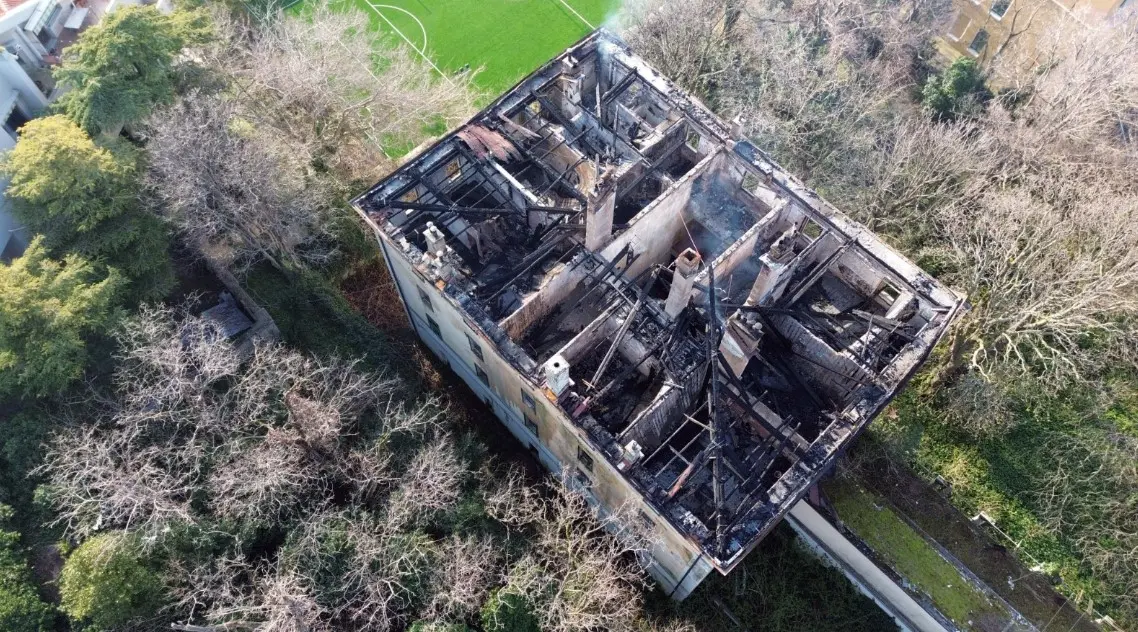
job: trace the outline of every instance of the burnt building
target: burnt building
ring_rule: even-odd
[[[592,34],[520,82],[466,124],[433,145],[353,202],[375,233],[411,320],[426,345],[451,366],[543,464],[583,490],[600,509],[629,505],[655,537],[653,574],[671,595],[682,599],[712,570],[729,573],[809,489],[917,370],[962,307],[962,299],[864,228],[830,206],[635,54],[619,38],[603,30]]]

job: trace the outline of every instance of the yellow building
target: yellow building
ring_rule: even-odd
[[[985,63],[997,56],[1013,51],[1028,63],[1033,62],[1038,54],[1037,47],[1042,37],[1056,29],[1083,28],[1101,23],[1138,3],[1133,0],[954,0],[954,15],[945,34],[936,40],[937,49],[950,61],[964,55]]]

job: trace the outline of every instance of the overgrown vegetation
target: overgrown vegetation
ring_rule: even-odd
[[[842,522],[860,538],[871,546],[874,552],[921,591],[928,595],[939,610],[963,629],[972,629],[971,622],[990,614],[1006,618],[1010,615],[1002,607],[994,604],[964,577],[927,542],[888,507],[882,505],[878,499],[858,486],[855,481],[840,477],[825,486],[825,490]]]

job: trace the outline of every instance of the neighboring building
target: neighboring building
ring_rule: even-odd
[[[54,96],[55,88],[49,67],[58,62],[60,50],[72,41],[86,24],[94,19],[88,7],[80,7],[70,0],[0,0],[0,118],[4,130],[0,135],[0,152],[15,146],[19,127],[29,120],[43,113]],[[22,253],[28,242],[28,236],[18,225],[8,211],[6,198],[0,197],[0,260],[8,261]],[[0,179],[0,189],[6,187],[8,181]]]
[[[1084,28],[1127,10],[1134,0],[954,0],[955,13],[947,32],[936,40],[937,49],[950,60],[963,55],[978,59],[981,63],[1012,50],[1028,64],[1036,58],[1037,38],[1058,29]]]
[[[376,235],[411,322],[427,346],[454,369],[546,467],[582,489],[601,510],[628,506],[654,537],[652,574],[676,599],[687,596],[711,570],[729,573],[808,491],[914,374],[963,307],[963,300],[861,226],[836,210],[634,54],[614,34],[597,31],[528,77],[468,122],[352,202]]]

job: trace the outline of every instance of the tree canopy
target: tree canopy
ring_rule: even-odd
[[[8,632],[45,632],[51,629],[51,624],[53,620],[51,607],[40,599],[32,582],[26,562],[18,548],[19,534],[3,528],[2,522],[11,517],[12,509],[4,505],[0,505],[0,628]]]
[[[11,180],[7,190],[14,214],[32,232],[44,235],[44,245],[54,254],[74,252],[84,257],[119,269],[128,280],[131,295],[138,298],[159,298],[172,286],[172,273],[167,255],[168,237],[162,222],[142,209],[134,149],[117,146],[115,151],[98,145],[65,116],[51,116],[31,121],[23,126],[18,142],[5,159],[4,172]]]
[[[114,315],[113,300],[120,282],[119,274],[112,272],[100,280],[91,263],[71,254],[61,261],[50,259],[41,239],[37,236],[24,254],[9,265],[0,265],[0,395],[46,396],[58,392],[82,374],[86,359],[85,335],[107,329]]]
[[[922,103],[938,121],[952,121],[961,117],[974,116],[980,113],[993,95],[985,83],[985,78],[975,59],[963,57],[957,59],[944,71],[929,78],[922,90]]]
[[[96,630],[122,629],[123,625],[133,620],[153,615],[162,604],[163,588],[160,576],[149,566],[131,537],[111,531],[88,539],[73,552],[67,560],[60,578],[61,608],[74,621],[88,624]]]
[[[168,16],[149,6],[124,6],[105,16],[99,24],[83,32],[76,43],[66,49],[62,65],[54,73],[56,80],[67,90],[57,103],[57,108],[90,133],[116,136],[125,125],[144,119],[157,104],[169,103],[174,97],[177,86],[178,56],[185,46],[209,40],[207,16],[198,12],[176,12]]]

